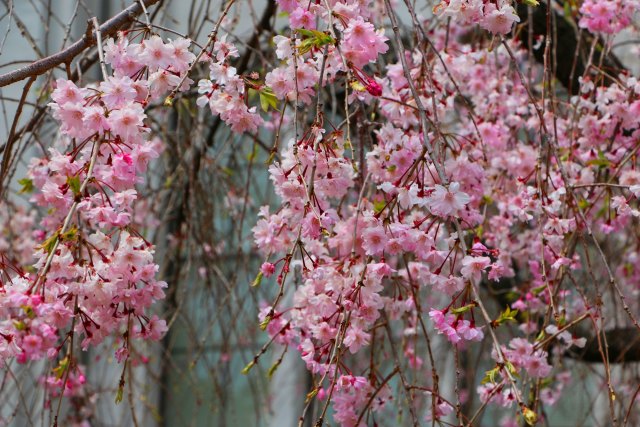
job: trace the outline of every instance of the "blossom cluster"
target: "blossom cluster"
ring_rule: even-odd
[[[520,18],[516,13],[510,0],[498,0],[495,2],[490,2],[479,0],[444,0],[434,8],[434,12],[442,16],[450,16],[461,24],[477,24],[482,28],[496,34],[505,34],[510,32],[515,22],[520,22]]]
[[[32,159],[26,178],[21,181],[24,193],[31,193],[31,201],[45,213],[32,240],[22,239],[30,248],[14,245],[8,248],[3,234],[3,252],[12,256],[5,261],[14,266],[0,288],[0,359],[15,357],[20,363],[46,358],[60,361],[54,375],[48,375],[45,381],[53,394],[75,395],[86,381],[68,343],[79,342],[83,350],[96,345],[113,336],[116,342],[116,359],[123,361],[131,356],[131,346],[134,339],[159,340],[167,330],[165,321],[149,313],[153,304],[164,297],[165,283],[156,279],[158,266],[154,261],[154,248],[135,228],[134,207],[139,195],[136,190],[150,162],[158,157],[163,148],[160,140],[149,136],[150,130],[145,123],[145,108],[172,90],[185,90],[192,82],[185,76],[196,56],[189,51],[190,40],[180,39],[166,42],[156,35],[132,44],[124,33],[116,40],[108,39],[104,47],[105,62],[113,69],[101,82],[80,87],[70,80],[58,79],[51,94],[50,110],[60,126],[57,140],[43,157]],[[11,217],[7,231],[34,227],[34,213]],[[36,249],[35,241],[42,242]]]
[[[611,34],[617,34],[632,24],[635,14],[640,8],[640,3],[636,0],[586,0],[581,3],[580,11],[582,15],[579,23],[580,27],[585,28],[594,33]]]
[[[260,115],[256,113],[256,107],[246,107],[246,82],[237,72],[236,68],[229,64],[230,59],[238,56],[238,49],[232,44],[227,42],[225,36],[215,42],[213,48],[215,56],[208,57],[210,72],[210,79],[201,79],[198,84],[198,93],[202,95],[197,99],[197,105],[201,107],[208,105],[212,113],[219,116],[235,132],[241,133],[246,131],[255,132],[262,122]]]
[[[573,197],[582,197],[581,205],[590,207],[585,220],[604,235],[626,228],[637,214],[635,165],[627,157],[639,132],[632,119],[639,97],[636,80],[621,74],[618,84],[595,88],[587,74],[582,78],[581,91],[555,114],[541,114],[514,66],[527,60],[527,51],[515,40],[506,46],[473,46],[461,41],[469,22],[495,33],[508,33],[519,19],[511,2],[447,1],[435,9],[439,15],[452,17],[455,24],[429,34],[440,56],[426,58],[424,50],[404,51],[406,62],[387,63],[384,76],[372,79],[381,89],[377,95],[354,84],[347,100],[353,105],[376,98],[383,121],[375,130],[376,139],[359,163],[352,155],[353,145],[341,130],[326,130],[320,115],[280,151],[280,160],[270,166],[271,181],[283,205],[274,212],[264,206],[253,230],[256,245],[266,258],[259,277],[275,277],[280,296],[290,285],[286,277],[295,269],[302,275],[290,305],[277,300],[260,311],[260,323],[277,342],[296,347],[311,373],[342,385],[351,374],[344,363],[348,354],[372,354],[379,323],[402,324],[405,337],[418,337],[423,316],[428,313],[431,328],[461,351],[472,350],[475,342],[490,342],[495,360],[502,368],[503,382],[484,385],[478,390],[484,402],[517,403],[524,416],[532,417],[520,397],[530,382],[547,379],[540,398],[551,406],[569,379],[559,380],[563,373],[554,369],[544,331],[552,336],[559,328],[524,320],[507,346],[494,341],[505,339],[501,324],[516,321],[518,311],[538,321],[560,304],[565,321],[600,316],[580,290],[562,285],[562,275],[586,269],[584,257],[570,249],[570,238],[586,228],[580,210],[567,208]],[[341,72],[366,75],[364,68],[387,50],[368,13],[353,14],[356,3],[337,3],[331,11],[320,4],[303,13],[287,1],[292,27],[317,30],[338,15],[340,35],[334,41],[306,52],[298,39],[275,36],[276,54],[283,64],[266,74],[266,81],[280,100],[310,104],[316,91],[315,83],[331,84]],[[488,319],[481,309],[480,289],[519,283],[504,290],[509,292],[508,311]],[[555,129],[560,161],[540,161],[548,137],[546,129]],[[608,198],[594,186],[603,176],[603,170],[614,172],[616,194]],[[410,339],[403,341],[404,353],[412,369],[421,369],[425,363]],[[584,345],[586,340],[564,332],[553,341],[558,349]],[[343,425],[354,425],[354,413],[335,403],[335,418]],[[429,410],[437,419],[451,413],[447,399],[435,394],[440,410]],[[371,56],[362,56],[352,46],[360,40],[375,48]],[[422,105],[428,120],[441,121],[430,129],[422,129],[418,105]],[[638,293],[630,276],[623,292]],[[342,348],[345,353],[338,366],[333,358]],[[426,61],[430,64],[429,78],[422,78]],[[353,394],[371,392],[353,385]],[[624,258],[637,259],[638,254],[632,250]],[[499,329],[498,339],[489,329]],[[354,357],[353,366],[364,367]],[[412,88],[406,75],[415,80]]]

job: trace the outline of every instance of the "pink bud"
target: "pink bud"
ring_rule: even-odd
[[[368,78],[367,81],[366,86],[365,86],[367,91],[373,96],[378,97],[382,95],[382,87],[376,80],[372,78]]]
[[[266,262],[262,264],[261,269],[260,269],[263,275],[268,278],[269,277],[275,272],[275,265],[271,263],[267,262]]]

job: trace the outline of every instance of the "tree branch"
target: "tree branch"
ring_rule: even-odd
[[[95,37],[91,31],[80,39],[65,49],[48,57],[38,60],[22,68],[0,75],[0,88],[30,77],[41,75],[61,64],[65,63],[69,63],[77,56],[85,50],[95,44]],[[100,26],[100,32],[105,37],[109,37],[114,35],[120,30],[128,26],[137,16],[143,12],[140,2],[136,2],[118,14],[114,16]],[[145,6],[151,6],[160,0],[143,0]]]

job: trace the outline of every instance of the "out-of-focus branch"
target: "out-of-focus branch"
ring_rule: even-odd
[[[22,68],[0,75],[0,88],[21,80],[43,74],[61,64],[65,63],[69,63],[77,56],[85,50],[95,44],[95,37],[92,32],[88,32],[79,40],[60,52],[36,61]],[[144,11],[140,2],[136,2],[111,18],[100,26],[100,31],[103,37],[109,37],[114,35],[120,30],[128,26],[139,15]],[[145,6],[152,6],[160,0],[143,0]]]

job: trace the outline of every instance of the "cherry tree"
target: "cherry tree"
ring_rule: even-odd
[[[213,408],[231,405],[239,396],[225,387],[232,382],[250,383],[256,426],[264,423],[259,407],[268,406],[277,390],[267,384],[274,375],[290,375],[301,385],[300,410],[291,422],[300,426],[437,425],[634,425],[639,422],[640,281],[638,233],[640,185],[640,81],[636,78],[639,0],[535,1],[486,0],[396,1],[277,0],[258,4],[229,0],[212,8],[194,0],[184,32],[163,11],[169,1],[139,0],[102,23],[91,15],[83,36],[66,47],[0,76],[0,87],[23,84],[1,149],[0,190],[0,359],[3,363],[3,396],[21,396],[4,421],[10,426],[17,413],[26,413],[32,425],[102,425],[97,395],[128,407],[132,426],[146,413],[167,424],[170,390],[151,402],[144,390],[150,383],[169,390],[171,375],[190,377],[197,366],[210,370]],[[176,358],[171,348],[185,333],[193,351],[189,358]],[[280,369],[286,356],[302,361],[306,374]],[[101,377],[91,370],[106,357],[117,374]],[[562,411],[578,399],[588,402],[568,415]],[[203,356],[209,344],[219,347],[214,359]],[[38,50],[25,24],[15,24]],[[22,22],[9,5],[6,17]],[[59,20],[49,8],[48,22]]]

